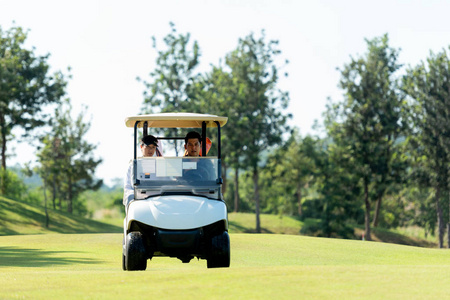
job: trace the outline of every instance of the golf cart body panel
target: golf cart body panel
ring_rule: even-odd
[[[207,268],[228,267],[230,263],[230,246],[228,230],[227,208],[222,196],[220,128],[227,123],[227,118],[213,115],[188,113],[162,113],[129,117],[125,120],[126,126],[134,128],[134,149],[133,170],[134,200],[128,203],[124,223],[123,270],[146,270],[147,260],[155,256],[164,256],[177,257],[185,264],[195,257],[207,260]],[[217,156],[197,157],[137,157],[137,132],[140,127],[146,137],[149,128],[201,128],[202,153],[206,153],[206,128],[217,129]],[[156,137],[160,139],[183,139],[183,137]]]
[[[130,229],[132,222],[136,221],[157,228],[171,230],[187,230],[201,228],[212,224],[218,221],[223,221],[224,227],[228,228],[227,213],[226,204],[222,201],[212,200],[204,197],[176,195],[169,195],[167,196],[157,196],[144,200],[139,200],[133,201],[129,204],[126,228]]]

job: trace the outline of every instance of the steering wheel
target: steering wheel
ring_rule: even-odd
[[[200,172],[196,170],[191,170],[187,172],[186,172],[183,177],[187,180],[189,180],[198,181],[203,180],[203,176],[202,176],[201,172]]]

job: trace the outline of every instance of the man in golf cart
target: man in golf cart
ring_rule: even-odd
[[[202,156],[200,152],[202,147],[201,140],[201,135],[195,131],[191,131],[186,135],[184,149],[185,147],[185,157],[197,157]],[[198,163],[198,170],[201,178],[206,179],[214,179],[214,174],[210,173],[213,169],[211,161],[207,160],[199,160]],[[191,170],[187,170],[184,175],[185,176],[192,172]]]
[[[141,139],[140,143],[140,147],[143,157],[163,156],[162,155],[158,141],[153,135],[147,135]],[[125,208],[129,202],[134,199],[133,176],[133,165],[131,162],[128,167],[127,174],[124,183],[124,190],[123,203]]]
[[[192,131],[186,135],[184,149],[185,147],[185,156],[187,156],[196,157],[200,155],[201,143],[201,136],[198,132]]]

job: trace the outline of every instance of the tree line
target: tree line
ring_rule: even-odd
[[[157,66],[143,82],[145,86],[142,113],[182,111],[208,113],[228,116],[230,122],[223,128],[224,162],[224,193],[230,208],[235,211],[254,211],[256,216],[256,231],[261,232],[259,213],[289,214],[304,219],[309,218],[320,220],[308,229],[309,233],[323,236],[352,237],[354,225],[363,224],[365,239],[372,240],[371,227],[420,226],[433,236],[437,227],[439,246],[444,247],[445,226],[450,246],[450,180],[450,122],[450,61],[446,50],[431,55],[417,66],[404,68],[399,62],[400,50],[390,47],[387,34],[367,40],[366,54],[353,58],[339,70],[341,78],[338,84],[343,92],[343,99],[329,101],[316,134],[302,136],[296,128],[289,128],[287,121],[293,116],[286,111],[290,100],[289,93],[278,88],[277,84],[282,76],[288,76],[281,71],[288,61],[280,59],[281,51],[276,40],[267,40],[264,31],[258,36],[252,33],[238,41],[237,47],[226,55],[218,65],[212,65],[209,71],[202,73],[196,71],[201,59],[200,45],[187,33],[181,35],[171,23],[171,30],[160,47],[154,37],[154,48],[157,53]]]
[[[289,75],[282,71],[289,61],[282,59],[278,41],[267,39],[264,30],[259,34],[252,33],[239,40],[235,49],[205,72],[198,72],[201,59],[201,47],[188,33],[181,34],[172,23],[171,30],[162,40],[162,45],[153,37],[153,47],[157,54],[156,65],[147,78],[138,78],[144,85],[142,113],[173,112],[193,112],[223,115],[230,119],[223,129],[223,191],[230,210],[242,212],[255,212],[256,232],[261,232],[260,213],[288,215],[311,221],[302,230],[306,233],[320,236],[352,238],[354,226],[363,225],[366,240],[371,240],[373,227],[419,226],[433,235],[437,232],[440,247],[444,247],[444,237],[447,226],[447,245],[450,245],[450,181],[450,146],[449,119],[450,63],[446,49],[432,54],[417,66],[404,67],[399,62],[400,50],[390,47],[388,35],[366,40],[367,50],[363,55],[352,57],[339,69],[340,77],[338,84],[343,93],[342,99],[330,99],[323,115],[323,122],[316,125],[316,134],[302,136],[297,128],[290,128],[287,121],[293,117],[287,110],[291,95],[277,87],[281,77]],[[68,77],[61,72],[49,75],[48,56],[35,56],[33,51],[22,48],[27,34],[18,26],[5,31],[0,30],[0,65],[0,126],[2,146],[1,190],[5,196],[12,187],[6,166],[6,151],[14,127],[23,128],[29,137],[33,129],[45,125],[48,131],[39,135],[38,166],[35,170],[42,178],[45,198],[56,208],[72,211],[83,191],[97,188],[102,184],[92,176],[101,160],[92,155],[95,146],[84,141],[84,135],[89,128],[89,122],[84,121],[81,113],[75,120],[70,115],[71,106],[65,92]],[[54,106],[54,113],[50,116],[44,114],[44,106]],[[172,136],[182,134],[171,129],[160,133]],[[177,153],[181,146],[174,143],[173,147]]]

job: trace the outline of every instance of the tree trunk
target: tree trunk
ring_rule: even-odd
[[[49,228],[49,217],[47,207],[47,202],[46,185],[46,181],[44,178],[43,182],[44,196],[44,201],[45,217],[45,227],[48,228]]]
[[[6,182],[5,178],[6,174],[6,128],[5,119],[3,114],[0,114],[1,138],[2,147],[1,150],[1,165],[3,172],[3,176],[1,176],[1,194],[5,196],[6,190]]]
[[[62,201],[63,197],[64,197],[66,196],[61,193],[61,187],[59,186],[57,186],[57,195],[59,195],[58,199],[57,197],[58,201],[58,207],[61,212],[62,210]]]
[[[448,201],[449,199],[449,219],[447,225],[447,248],[450,249],[450,190],[448,195],[449,197]]]
[[[371,239],[370,220],[370,213],[371,207],[369,197],[368,187],[368,183],[367,180],[364,180],[364,192],[365,212],[365,239],[369,241],[373,240]]]
[[[72,198],[72,182],[70,176],[68,179],[68,212],[72,214],[73,213]]]
[[[297,185],[297,189],[296,193],[298,205],[298,214],[300,218],[302,215],[302,197],[301,186],[299,182]]]
[[[447,248],[450,249],[450,220],[448,224],[447,222]]]
[[[330,211],[329,198],[327,197],[325,201],[323,211],[324,209],[323,227],[323,231],[326,237],[331,237],[330,218]]]
[[[443,248],[444,247],[443,243],[445,231],[445,227],[443,217],[443,213],[442,209],[440,205],[440,188],[441,187],[437,186],[435,194],[436,209],[438,225],[438,234],[439,244],[439,248]]]
[[[234,184],[235,187],[234,192],[234,212],[238,212],[239,210],[239,205],[240,201],[239,196],[239,168],[236,167],[235,169]]]
[[[6,134],[5,134],[2,129],[2,148],[1,152],[2,158],[2,167],[5,171],[6,169]]]
[[[62,208],[62,197],[61,196],[57,199],[59,199],[58,202],[58,207],[61,212]]]
[[[53,209],[56,210],[56,190],[57,192],[56,187],[56,181],[57,180],[53,179],[53,190],[52,199]]]
[[[380,209],[382,201],[382,197],[380,194],[377,200],[374,214],[373,223],[373,227],[377,227],[378,226],[379,218]]]
[[[173,143],[175,152],[175,156],[179,157],[178,156],[178,154],[180,150],[184,151],[184,150],[182,147],[179,151],[179,144],[177,140],[174,140]],[[175,128],[175,131],[169,131],[171,132],[171,136],[178,136],[178,132]]]
[[[255,203],[256,223],[256,231],[257,233],[261,233],[260,220],[260,205],[259,192],[259,188],[258,184],[259,176],[258,171],[256,166],[253,171],[253,176],[255,199]]]
[[[373,227],[377,227],[378,225],[380,214],[381,207],[382,203],[382,199],[386,189],[384,186],[385,186],[387,180],[386,177],[387,177],[386,173],[383,173],[382,176],[380,184],[383,186],[382,191],[379,192],[378,195],[375,209],[373,221]],[[390,146],[388,146],[386,150],[386,156],[387,158],[391,157],[390,150]],[[386,171],[391,169],[385,160],[385,167]],[[389,144],[392,139],[392,135],[388,135],[388,140]]]

